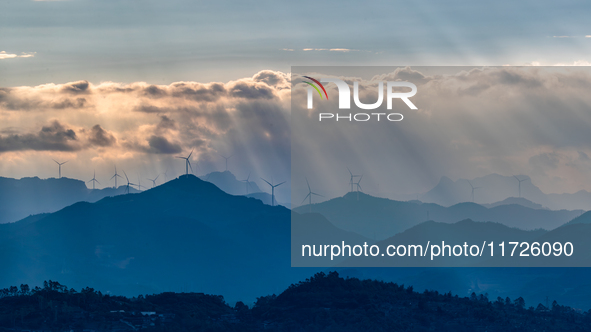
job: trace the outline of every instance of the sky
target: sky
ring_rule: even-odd
[[[588,65],[591,44],[590,5],[580,1],[496,1],[492,2],[428,1],[378,1],[363,3],[348,1],[249,2],[228,1],[68,0],[60,1],[4,0],[0,6],[0,176],[56,176],[52,159],[71,160],[63,169],[66,176],[90,179],[94,168],[102,179],[108,178],[115,163],[134,173],[151,176],[171,168],[176,175],[183,172],[182,160],[174,160],[176,155],[196,150],[194,161],[202,165],[197,174],[223,169],[224,160],[220,155],[235,155],[230,162],[230,170],[242,177],[255,170],[258,177],[271,177],[277,181],[289,179],[288,127],[289,101],[284,85],[289,85],[290,67],[296,65],[544,65]],[[555,189],[573,192],[582,185]],[[286,188],[277,195],[287,197],[290,190]],[[217,88],[216,96],[202,96]],[[583,186],[591,192],[591,183]]]

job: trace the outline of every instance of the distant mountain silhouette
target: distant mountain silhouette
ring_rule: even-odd
[[[483,206],[488,208],[492,208],[503,205],[520,205],[528,208],[535,209],[546,209],[540,204],[538,204],[524,198],[514,197],[510,197],[502,201],[490,204],[480,204]]]
[[[234,174],[229,171],[225,171],[221,172],[215,171],[200,177],[200,179],[210,182],[214,184],[219,188],[225,192],[234,195],[247,195],[246,183],[239,180],[246,180],[246,178],[238,180]],[[250,180],[250,185],[248,189],[248,193],[257,193],[262,191],[254,181],[254,177],[251,176]]]
[[[433,220],[438,222],[453,223],[465,219],[471,219],[477,221],[487,221],[498,222],[511,227],[517,227],[524,230],[543,228],[549,230],[558,227],[580,215],[581,211],[555,211],[540,209],[534,209],[515,204],[497,206],[490,209],[474,203],[462,203],[447,207],[435,204],[422,203],[417,201],[405,202],[375,197],[359,192],[359,201],[356,193],[349,193],[344,196],[312,205],[312,211],[322,214],[337,227],[354,232],[369,238],[380,240],[387,238],[428,220]],[[293,209],[297,212],[306,212],[311,208],[307,205]]]
[[[252,193],[245,196],[247,197],[251,197],[262,201],[264,204],[271,205],[271,201],[272,199],[271,194],[270,194],[263,192],[258,192],[256,193]],[[280,205],[291,209],[291,205],[292,204],[283,202],[277,201],[277,198],[275,198],[275,205]]]
[[[504,176],[497,174],[492,174],[477,178],[472,180],[460,179],[453,181],[447,177],[442,177],[437,185],[427,193],[420,195],[420,200],[424,202],[433,203],[445,206],[449,206],[463,202],[472,202],[470,182],[475,187],[481,187],[475,191],[474,199],[475,203],[484,204],[490,204],[504,200],[510,197],[517,197],[519,192],[518,181],[512,176]],[[521,196],[535,203],[553,210],[559,210],[563,209],[572,210],[591,210],[591,193],[584,191],[580,191],[576,193],[552,194],[545,194],[538,187],[533,184],[528,176],[523,175],[519,175],[518,178],[525,180],[521,182]]]
[[[88,189],[86,185],[83,181],[66,178],[55,179],[57,178],[41,179],[37,177],[16,179],[0,177],[0,223],[13,222],[34,214],[54,212],[80,201],[95,202],[105,197],[118,195],[125,193],[125,187],[122,186],[116,189],[112,188],[108,188],[97,190]],[[138,192],[131,187],[130,192]]]
[[[262,201],[264,204],[271,205],[271,195],[261,190],[256,183],[253,177],[250,178],[250,182],[247,195],[246,183],[237,179],[234,174],[229,171],[224,171],[222,172],[216,171],[200,177],[199,178],[214,184],[219,188],[225,192],[234,195],[243,195],[257,199]],[[291,204],[277,201],[275,197],[275,205],[280,205],[291,209]]]
[[[105,198],[95,203],[80,202],[54,213],[25,219],[15,223],[0,225],[0,285],[27,283],[34,285],[48,279],[59,279],[75,287],[90,285],[105,292],[133,295],[185,288],[191,290],[226,295],[229,300],[253,300],[256,295],[273,293],[319,269],[292,269],[290,263],[291,211],[281,206],[272,207],[252,198],[227,194],[211,183],[203,181],[192,175],[187,175],[140,193]],[[344,233],[328,223],[322,216],[312,216],[317,222],[316,235],[325,238]]]
[[[578,224],[591,224],[591,211],[587,211],[589,212],[582,213],[578,216],[572,220],[565,224],[565,225]]]
[[[223,294],[227,301],[251,301],[262,294],[277,294],[291,283],[299,281],[316,272],[319,268],[290,268],[290,217],[293,213],[283,207],[272,207],[252,198],[228,195],[215,186],[191,176],[184,176],[153,189],[137,194],[108,197],[94,203],[77,203],[55,213],[31,216],[18,222],[0,225],[0,288],[18,284],[40,285],[44,279],[58,280],[73,288],[93,287],[105,294],[137,295],[168,290],[181,290]],[[350,275],[358,275],[383,280],[400,280],[407,285],[415,285],[415,290],[436,289],[445,292],[452,290],[468,296],[472,291],[512,297],[523,296],[529,301],[543,302],[547,294],[565,304],[591,308],[591,282],[588,277],[590,269],[448,268],[346,268]],[[334,227],[317,213],[294,214],[294,220],[302,220],[298,233],[309,231],[310,241],[348,237],[351,241],[364,241],[363,237]],[[386,209],[391,202],[429,206],[437,205],[384,200]]]

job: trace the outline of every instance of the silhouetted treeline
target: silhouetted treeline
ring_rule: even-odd
[[[548,308],[542,304],[528,307],[521,297],[490,300],[485,294],[473,294],[469,297],[459,297],[450,293],[442,294],[435,291],[415,292],[412,287],[372,280],[342,279],[335,271],[328,274],[319,273],[307,280],[291,286],[281,294],[259,297],[251,309],[240,301],[233,307],[225,303],[223,297],[198,293],[166,293],[129,298],[104,294],[91,288],[83,289],[79,292],[53,281],[44,282],[44,288],[36,287],[32,289],[25,285],[0,290],[0,331],[29,330],[54,331],[91,329],[97,331],[129,331],[134,330],[159,331],[352,331],[591,331],[591,310],[582,314],[553,302]]]

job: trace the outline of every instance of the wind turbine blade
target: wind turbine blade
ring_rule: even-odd
[[[125,176],[128,183],[129,183],[129,181],[128,176],[127,176],[125,171],[123,170]]]
[[[189,167],[190,168],[192,173],[193,173],[193,170],[191,164],[189,160],[187,160]]]
[[[158,174],[158,176],[153,180],[156,181],[158,179],[160,174]]]
[[[249,172],[249,174],[246,180],[248,183],[251,173],[252,172]]]
[[[94,179],[92,179],[86,182],[87,183],[94,181]]]
[[[64,162],[60,165],[63,165],[69,161],[69,160]]]
[[[174,158],[183,159],[187,159],[184,157],[177,156]]]
[[[59,162],[55,161],[57,160],[52,159],[53,161],[59,165]]]
[[[325,196],[315,193],[311,192],[313,193],[310,194],[322,197],[323,197]]]
[[[308,181],[306,177],[306,182],[308,186],[309,191],[311,192],[310,186]]]
[[[115,178],[116,175],[115,175],[109,180],[113,180],[111,179]]]
[[[305,201],[310,195],[310,193],[307,195],[306,196],[303,200],[301,204],[303,204]]]
[[[353,177],[353,175],[349,168],[347,166],[347,169],[352,177]]]
[[[194,150],[195,149],[192,149],[188,157],[186,158],[189,159],[190,158]]]
[[[269,182],[261,177],[261,179],[272,187],[274,186]]]
[[[97,180],[95,178],[94,182],[95,180],[98,184],[102,184]]]
[[[275,187],[277,187],[285,183],[287,181],[283,181],[285,182],[282,182],[274,186]]]

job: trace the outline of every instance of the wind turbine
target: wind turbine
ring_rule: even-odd
[[[67,161],[60,163],[57,161],[53,159],[52,159],[57,165],[58,163],[59,169],[59,178],[61,178],[61,166],[68,162],[69,161]]]
[[[360,183],[362,179],[363,175],[361,175],[358,182],[356,183],[355,183],[357,187],[356,186],[357,192],[357,200],[359,200],[359,191],[362,191],[362,187],[361,187]]]
[[[189,167],[191,170],[191,172],[193,172],[192,167],[190,162],[190,158],[193,152],[193,149],[190,154],[186,158],[181,156],[177,156],[176,158],[183,159],[186,161],[186,175],[190,174],[189,173]]]
[[[308,186],[309,192],[305,198],[303,199],[302,204],[306,199],[310,199],[309,200],[310,213],[312,211],[311,206],[312,208],[312,199],[311,201],[312,195],[320,196],[321,197],[325,197],[321,195],[316,193],[312,192],[308,181],[306,177],[306,182]]]
[[[115,187],[113,188],[117,189],[117,177],[123,178],[117,173],[116,165],[115,167],[115,173],[110,180],[115,179]]]
[[[141,192],[141,188],[142,188],[140,175],[138,173],[138,188]],[[144,188],[146,188],[145,185]]]
[[[274,189],[282,184],[283,184],[287,181],[285,181],[276,185],[274,185],[261,177],[261,179],[271,186],[272,190],[272,206],[274,206]]]
[[[99,183],[99,184],[101,183],[97,180],[96,179],[96,173],[94,170],[94,175],[92,179],[87,182],[88,184],[88,182],[92,182],[93,184],[93,191],[95,188],[95,183]]]
[[[475,187],[470,183],[472,182],[468,181],[472,189],[471,194],[472,198],[472,202],[474,202],[474,193],[475,189],[479,189],[483,187]]]
[[[156,184],[156,180],[158,179],[160,174],[158,174],[158,176],[154,179],[149,179],[149,178],[147,179],[153,182],[153,188],[154,188]]]
[[[514,175],[514,178],[516,178],[518,182],[519,188],[519,197],[521,197],[521,186],[520,188],[521,182],[528,180],[529,178],[524,179],[520,180],[517,176]]]
[[[353,182],[355,181],[353,181],[355,177],[360,177],[360,175],[353,175],[353,174],[347,166],[347,168],[350,174],[350,178],[351,192],[355,191],[354,190],[353,187],[355,183]]]
[[[246,180],[241,180],[241,182],[245,182],[246,186],[246,194],[248,195],[249,192],[248,191],[249,186],[251,183],[249,180],[251,173],[250,171],[249,174]]]
[[[167,175],[169,168],[167,167],[165,172],[163,173],[165,178],[165,182],[164,180],[165,184],[167,181]]]
[[[129,193],[130,185],[136,185],[134,184],[129,182],[129,179],[125,172],[126,171],[123,171],[126,179],[127,180],[126,191],[128,195]]]
[[[222,156],[225,160],[225,171],[228,171],[228,160],[234,156],[232,155],[228,156],[230,157],[225,157],[225,156],[220,154],[220,156]]]

